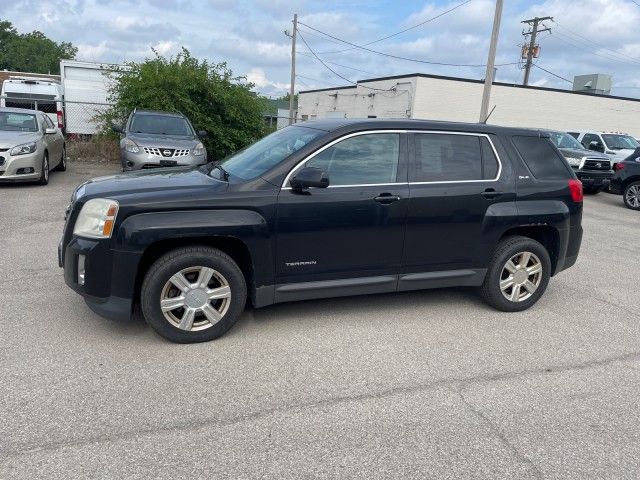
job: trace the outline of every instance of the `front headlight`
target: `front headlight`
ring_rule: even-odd
[[[125,149],[127,152],[134,153],[139,153],[140,149],[138,145],[133,141],[129,139],[125,139]]]
[[[200,156],[204,154],[204,146],[200,141],[195,147],[193,150],[193,155],[198,156]]]
[[[581,163],[582,159],[581,158],[571,157],[566,157],[567,160],[570,166],[574,166],[579,167]]]
[[[37,147],[36,143],[34,142],[29,142],[31,143],[27,143],[19,145],[15,147],[11,150],[10,155],[20,155],[32,153],[36,151]]]
[[[117,201],[108,199],[91,199],[86,202],[82,208],[75,224],[73,233],[79,236],[93,238],[110,238],[112,233],[115,220],[119,205]]]

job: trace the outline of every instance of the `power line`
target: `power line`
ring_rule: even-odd
[[[362,45],[358,45],[322,31],[308,25],[308,24],[298,21],[299,24],[328,37],[337,40],[353,47],[359,49],[383,56],[396,59],[418,63],[424,64],[445,66],[464,67],[486,67],[486,64],[462,64],[442,62],[437,62],[417,59],[395,55],[374,50]],[[512,62],[510,63],[496,64],[495,66],[513,65],[518,62]]]
[[[377,75],[377,73],[375,73],[363,70],[353,67],[345,65],[344,65],[331,61],[325,59],[324,61],[327,63],[344,68],[350,69],[356,71],[367,74],[372,75]],[[297,53],[306,56],[313,57],[313,54],[310,52],[297,51]]]
[[[301,32],[298,31],[298,34],[305,45],[312,55],[327,69],[332,73],[338,77],[344,80],[353,85],[357,85],[357,81],[356,83],[340,74],[327,65],[315,52],[310,46],[305,39]],[[371,87],[364,85],[360,85],[363,87],[371,90],[382,91],[392,91],[392,89],[382,89]]]
[[[540,65],[536,63],[532,64],[532,65],[545,72],[557,78],[573,84],[573,81],[570,80],[566,78],[556,74],[540,66]]]
[[[556,21],[552,20],[559,28],[567,32],[570,37],[575,37],[577,38],[572,38],[575,42],[588,43],[592,45],[603,51],[611,52],[610,54],[624,61],[629,60],[633,61],[635,63],[640,64],[640,58],[637,58],[621,53],[598,44],[589,38],[582,35],[562,25]]]
[[[625,60],[619,58],[601,54],[589,47],[568,36],[558,32],[551,36],[551,38],[555,38],[560,41],[570,45],[580,50],[582,50],[590,54],[604,59],[610,61],[614,61],[625,64],[629,65],[633,65],[637,66],[639,64],[633,61]]]
[[[421,22],[417,24],[397,32],[390,34],[367,43],[363,44],[364,46],[368,46],[382,41],[399,35],[406,32],[424,25],[433,21],[473,1],[474,0],[467,0],[451,8]],[[357,47],[352,47],[338,51],[320,52],[318,53],[322,54],[326,54],[341,53],[347,51],[352,50]]]

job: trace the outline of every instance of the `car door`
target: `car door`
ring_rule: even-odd
[[[401,262],[408,197],[406,162],[406,136],[400,131],[371,131],[350,134],[329,143],[305,159],[288,176],[278,198],[276,254],[276,280],[279,285],[302,282],[317,282],[306,286],[308,291],[292,294],[296,298],[307,298],[379,291],[395,291],[397,274]],[[330,184],[329,188],[310,188],[300,192],[291,188],[288,180],[303,166],[320,168],[328,174]],[[288,298],[284,292],[276,292],[276,299]],[[353,279],[347,282],[334,282],[341,279]]]
[[[62,145],[61,142],[60,137],[55,126],[46,114],[40,114],[40,119],[42,126],[43,139],[49,153],[49,159],[50,167],[53,168],[60,162]],[[56,130],[56,133],[46,133],[48,129],[52,129]]]
[[[409,139],[410,149],[409,180],[410,196],[402,271],[400,278],[399,290],[408,290],[436,286],[473,284],[482,278],[487,258],[495,244],[496,240],[486,233],[487,225],[485,221],[488,210],[495,204],[503,202],[507,204],[515,200],[515,183],[511,167],[508,163],[502,163],[490,135],[479,133],[451,132],[413,132]],[[508,207],[502,214],[508,216]]]

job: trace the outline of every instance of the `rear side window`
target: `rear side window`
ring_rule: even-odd
[[[415,161],[411,169],[410,181],[417,182],[465,181],[472,180],[495,179],[498,169],[498,162],[487,138],[473,135],[467,135],[420,133],[415,135]]]
[[[533,176],[539,179],[563,179],[570,178],[570,173],[563,159],[553,147],[549,139],[537,137],[514,136],[512,140],[517,150],[529,169]]]

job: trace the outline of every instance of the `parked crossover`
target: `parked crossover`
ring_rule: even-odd
[[[62,171],[66,170],[66,155],[64,138],[61,132],[48,116],[42,112],[27,109],[11,108],[0,108],[0,182],[11,181],[25,182],[30,181],[44,185],[48,183],[50,170],[55,168]]]
[[[203,136],[207,133],[203,131],[196,133],[189,120],[183,115],[176,113],[142,110],[132,112],[123,130],[114,125],[114,130],[122,134],[120,144],[122,171],[136,170],[148,168],[186,166],[195,166],[205,164],[207,160],[207,152],[198,135]]]
[[[200,168],[155,171],[90,180],[75,190],[59,248],[59,258],[68,285],[82,295],[93,310],[107,317],[128,318],[138,302],[147,321],[162,335],[177,342],[197,342],[219,337],[233,325],[249,300],[256,308],[288,301],[457,286],[479,286],[485,300],[500,311],[513,312],[527,309],[539,300],[552,276],[576,263],[582,235],[582,185],[546,133],[484,125],[401,120],[317,120],[292,126],[270,135],[219,164],[209,164]]]

